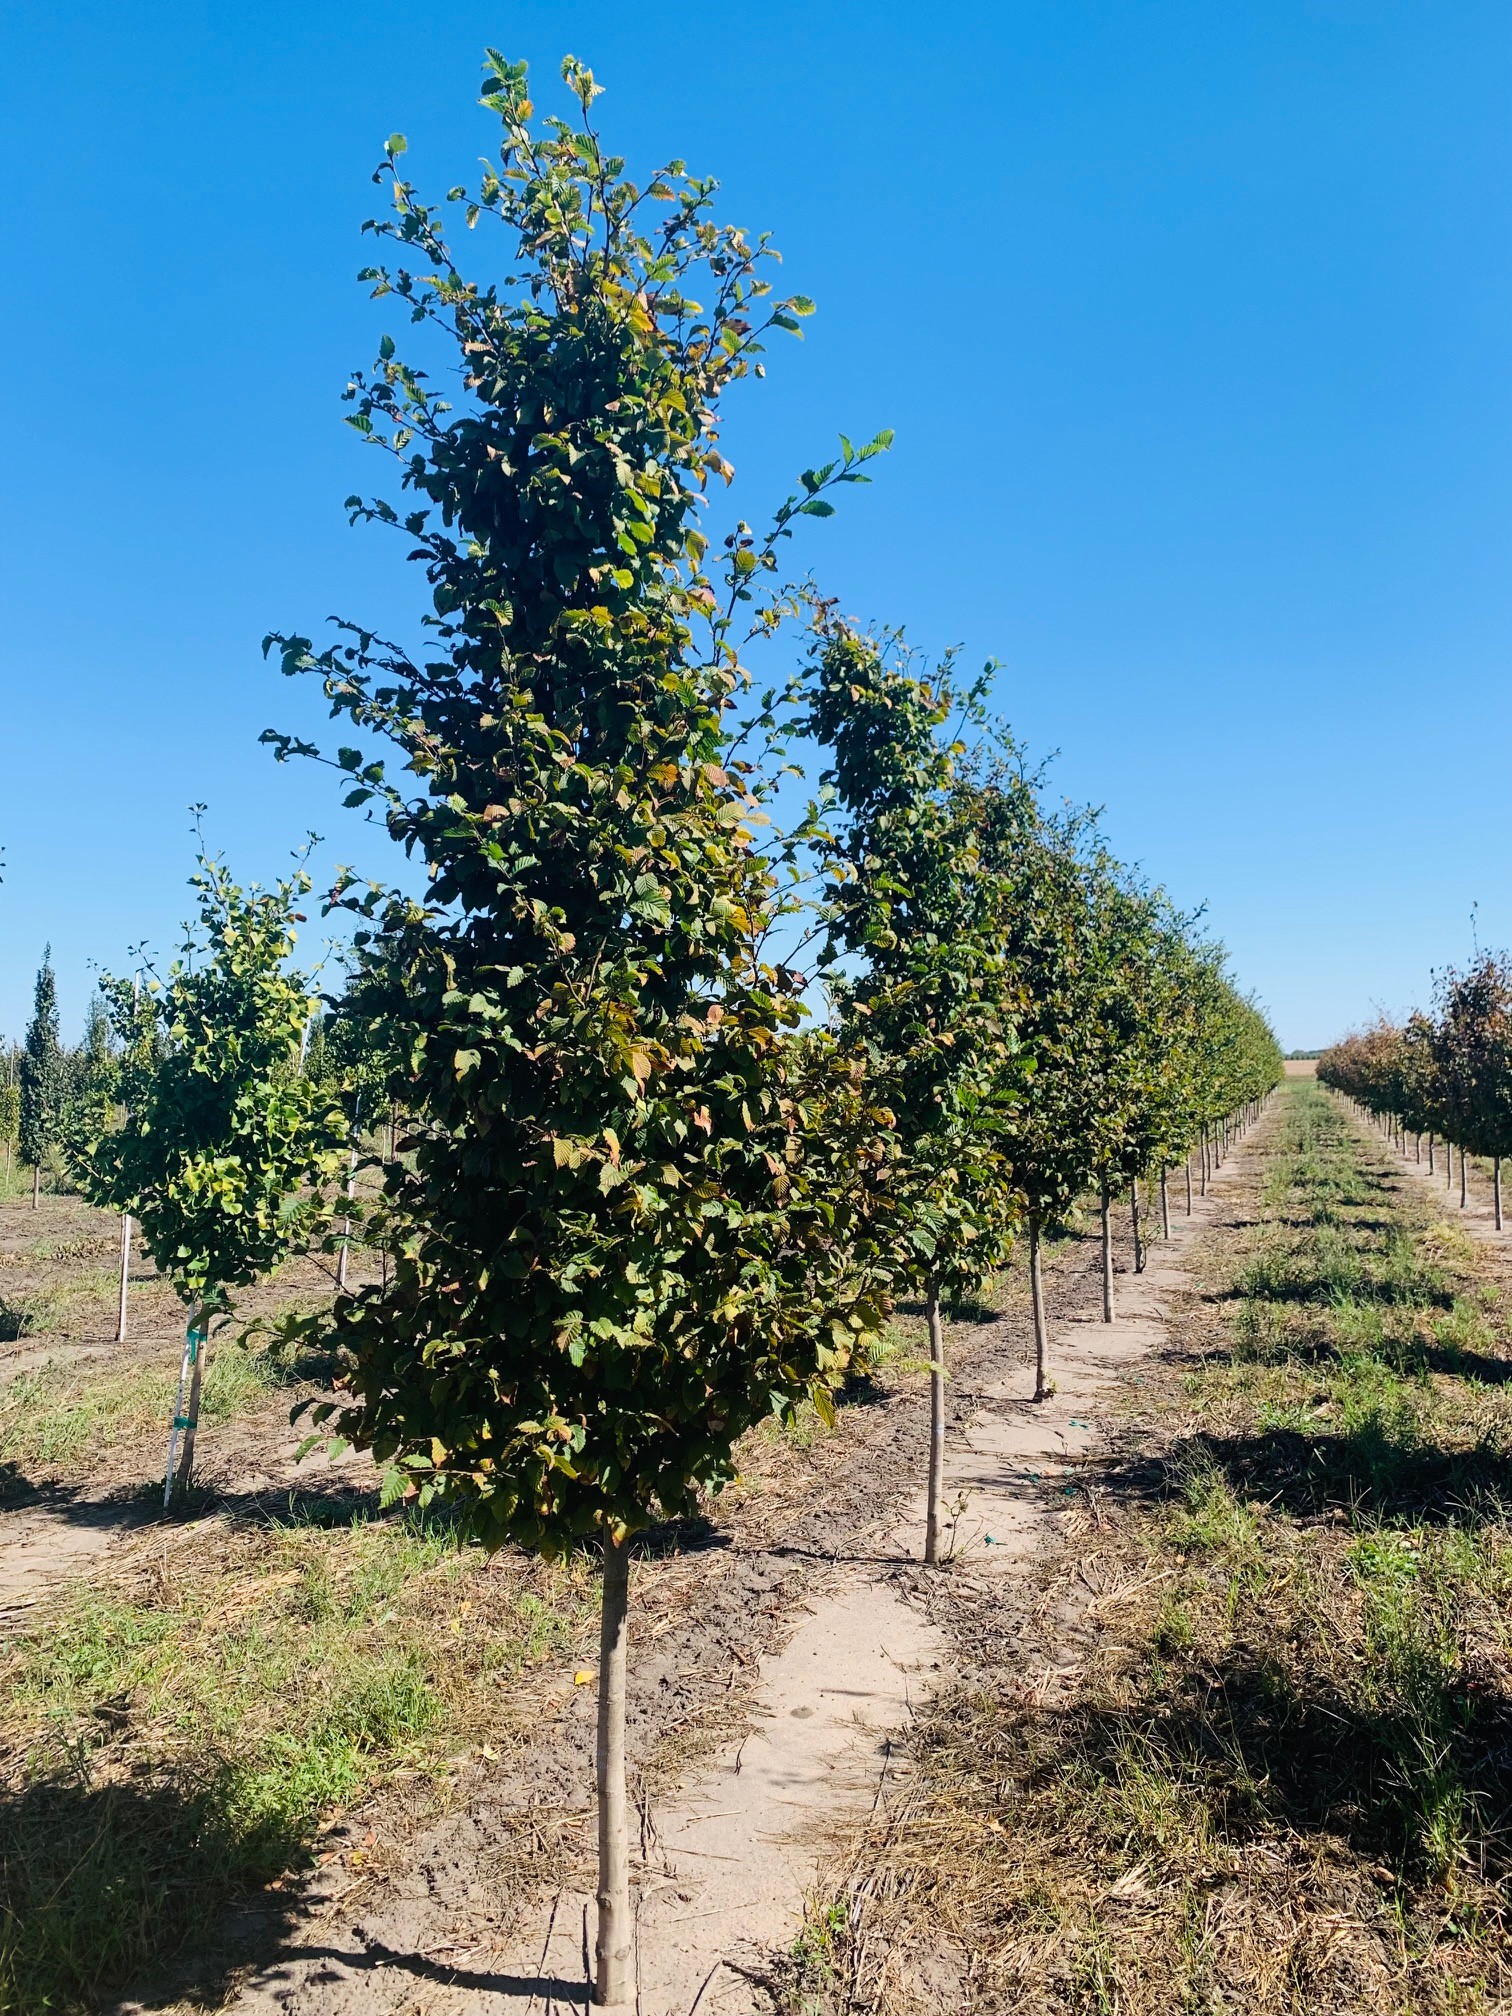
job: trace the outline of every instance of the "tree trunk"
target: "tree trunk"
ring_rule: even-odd
[[[1431,1131],[1428,1136],[1428,1166],[1430,1175],[1436,1173],[1435,1162],[1435,1137]]]
[[[1186,1214],[1190,1218],[1193,1213],[1193,1200],[1191,1158],[1190,1152],[1186,1158],[1185,1171]]]
[[[1134,1270],[1137,1276],[1144,1271],[1145,1258],[1141,1229],[1138,1180],[1137,1176],[1131,1181],[1131,1218],[1134,1261]]]
[[[336,1289],[338,1293],[346,1293],[347,1283],[351,1222],[350,1213],[343,1218],[342,1235],[336,1275]],[[349,1169],[345,1186],[345,1195],[349,1203],[354,1196],[357,1147],[354,1139],[350,1154]]]
[[[1499,1233],[1503,1228],[1501,1173],[1501,1159],[1498,1154],[1493,1160],[1493,1181],[1495,1228]]]
[[[39,1208],[40,1178],[40,1167],[37,1163],[33,1165],[33,1173],[32,1209],[36,1212]]]
[[[176,1491],[181,1494],[188,1490],[192,1477],[194,1449],[208,1340],[208,1314],[201,1302],[191,1310],[187,1326],[170,1439],[164,1491],[164,1509],[168,1508]],[[175,1477],[175,1453],[178,1459]]]
[[[1168,1241],[1170,1237],[1170,1212],[1169,1205],[1168,1172],[1166,1165],[1162,1163],[1160,1173],[1160,1195],[1162,1230],[1162,1239]]]
[[[1102,1250],[1103,1321],[1108,1324],[1114,1322],[1114,1275],[1109,1186],[1105,1178],[1101,1183],[1100,1194]]]
[[[635,1988],[632,1978],[633,1924],[630,1901],[625,1750],[626,1653],[630,1549],[628,1540],[615,1543],[606,1536],[604,1543],[596,1759],[598,1822],[598,1863],[595,2006],[627,2012],[633,2007]]]
[[[117,1329],[115,1341],[120,1344],[127,1340],[127,1305],[131,1236],[131,1215],[123,1212],[121,1223],[121,1238]]]
[[[1207,1132],[1205,1128],[1201,1134],[1199,1147],[1200,1193],[1205,1199],[1208,1193],[1208,1157]]]
[[[1421,1165],[1422,1159],[1422,1134],[1419,1132],[1415,1134],[1415,1160],[1418,1165]]]
[[[1460,1199],[1459,1208],[1463,1209],[1467,1208],[1467,1156],[1465,1148],[1461,1145],[1460,1154]]]
[[[924,1560],[927,1565],[938,1565],[939,1557],[945,1438],[945,1411],[943,1333],[938,1293],[932,1286],[928,1294],[926,1308],[930,1349],[931,1403],[928,1490]]]
[[[1031,1217],[1029,1225],[1029,1264],[1032,1312],[1036,1360],[1035,1402],[1042,1402],[1050,1396],[1051,1389],[1046,1377],[1048,1344],[1043,1288],[1040,1233],[1038,1221]]]

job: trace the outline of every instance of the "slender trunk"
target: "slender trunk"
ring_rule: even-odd
[[[1114,1322],[1114,1277],[1109,1185],[1104,1178],[1100,1191],[1103,1292],[1103,1322],[1110,1323]]]
[[[926,1306],[930,1350],[931,1400],[928,1490],[924,1559],[927,1565],[938,1565],[939,1557],[945,1438],[945,1413],[943,1331],[937,1290],[931,1287]]]
[[[32,1209],[36,1212],[39,1208],[40,1178],[40,1166],[34,1163],[33,1173]]]
[[[355,1191],[355,1175],[359,1148],[358,1131],[360,1123],[361,1097],[359,1092],[354,1103],[348,1173],[344,1189],[349,1207]],[[337,1293],[346,1292],[350,1240],[351,1220],[350,1209],[344,1218],[336,1278]]]
[[[598,1864],[595,2005],[629,2012],[636,1991],[632,1979],[633,1924],[630,1903],[625,1752],[626,1653],[629,1577],[629,1541],[614,1542],[606,1536],[604,1543],[596,1759],[598,1822]]]
[[[1205,1128],[1201,1134],[1199,1147],[1200,1167],[1200,1193],[1205,1199],[1208,1193],[1208,1177],[1209,1173],[1207,1133]]]
[[[1436,1173],[1435,1166],[1435,1137],[1431,1131],[1428,1136],[1428,1167],[1430,1175]]]
[[[1168,1171],[1166,1165],[1162,1162],[1160,1174],[1160,1195],[1162,1230],[1162,1238],[1168,1241],[1171,1237],[1168,1179]]]
[[[1034,1399],[1038,1403],[1050,1397],[1051,1388],[1047,1380],[1047,1356],[1048,1346],[1042,1274],[1040,1231],[1037,1219],[1031,1218],[1029,1225],[1029,1264],[1032,1312],[1036,1359],[1036,1379]]]
[[[385,1162],[392,1163],[395,1156],[395,1139],[397,1116],[397,1102],[392,1102],[388,1122],[386,1155]]]
[[[1467,1205],[1467,1156],[1465,1148],[1461,1145],[1460,1154],[1460,1204],[1458,1208],[1465,1209]]]
[[[347,1284],[351,1223],[350,1213],[343,1218],[341,1243],[339,1251],[336,1278],[336,1289],[338,1293],[345,1293]],[[345,1195],[349,1203],[354,1196],[357,1155],[357,1146],[354,1139],[350,1152],[349,1168],[345,1186]]]
[[[123,1213],[121,1223],[121,1238],[117,1329],[115,1341],[120,1344],[127,1340],[127,1304],[132,1222],[130,1213]]]
[[[1452,1142],[1446,1139],[1445,1146],[1446,1176],[1446,1189],[1452,1188],[1453,1178],[1453,1162],[1454,1154]]]
[[[1498,1155],[1493,1158],[1493,1183],[1495,1228],[1499,1233],[1503,1227],[1501,1172],[1501,1159]]]
[[[1415,1160],[1418,1165],[1421,1165],[1422,1159],[1422,1134],[1419,1132],[1415,1134]]]
[[[1144,1271],[1145,1258],[1141,1229],[1138,1180],[1137,1176],[1131,1181],[1131,1218],[1134,1259],[1134,1270],[1137,1275]]]
[[[1188,1152],[1185,1165],[1186,1216],[1191,1217],[1193,1213],[1193,1200],[1191,1156]]]
[[[208,1343],[208,1313],[202,1301],[192,1306],[187,1326],[171,1431],[164,1486],[164,1509],[168,1508],[176,1491],[181,1494],[188,1490],[191,1481],[204,1369]]]

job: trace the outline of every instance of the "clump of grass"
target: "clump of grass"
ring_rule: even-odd
[[[590,1613],[589,1579],[583,1564],[486,1566],[436,1523],[349,1515],[345,1524],[293,1519],[254,1533],[178,1532],[164,1556],[110,1588],[76,1596],[8,1652],[0,1673],[0,2007],[10,2016],[82,2011],[170,1952],[229,1898],[307,1860],[324,1817],[399,1767],[443,1773],[458,1744],[506,1735],[516,1720],[508,1685],[532,1665],[577,1641]]]

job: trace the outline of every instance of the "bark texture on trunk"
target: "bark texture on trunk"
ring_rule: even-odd
[[[604,1542],[596,1761],[598,1836],[598,1867],[594,2005],[628,2012],[634,2005],[635,1985],[632,1979],[633,1923],[630,1900],[625,1749],[626,1654],[630,1552],[628,1540],[617,1544],[607,1537]]]
[[[937,1565],[939,1558],[945,1439],[945,1413],[943,1331],[938,1293],[931,1288],[926,1305],[931,1362],[931,1407],[927,1513],[924,1557],[926,1564]]]
[[[1034,1399],[1037,1403],[1048,1398],[1051,1390],[1047,1378],[1048,1340],[1043,1288],[1040,1233],[1037,1221],[1031,1218],[1029,1229],[1029,1265],[1032,1315],[1036,1358],[1036,1379]]]
[[[1137,1275],[1144,1271],[1145,1260],[1141,1226],[1138,1177],[1131,1182],[1131,1219],[1134,1260],[1134,1270]]]
[[[1110,1323],[1114,1322],[1114,1272],[1109,1187],[1107,1181],[1103,1180],[1100,1190],[1102,1253],[1102,1284],[1103,1322]]]

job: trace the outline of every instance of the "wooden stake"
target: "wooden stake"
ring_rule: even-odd
[[[943,1331],[937,1289],[931,1288],[927,1298],[926,1310],[931,1359],[931,1406],[928,1492],[924,1560],[927,1565],[938,1565],[944,1466],[945,1417]]]
[[[118,1308],[118,1320],[115,1341],[122,1344],[127,1338],[127,1303],[132,1221],[129,1213],[123,1213],[121,1221],[121,1240]]]
[[[1114,1277],[1109,1185],[1105,1177],[1100,1188],[1103,1290],[1103,1322],[1110,1323],[1114,1322]]]
[[[176,1487],[181,1492],[187,1490],[191,1479],[204,1367],[208,1341],[208,1316],[202,1302],[192,1306],[187,1326],[169,1444],[164,1493],[164,1510],[168,1509]],[[175,1480],[175,1457],[178,1452],[178,1474]],[[181,1432],[184,1440],[180,1449],[179,1439]]]

